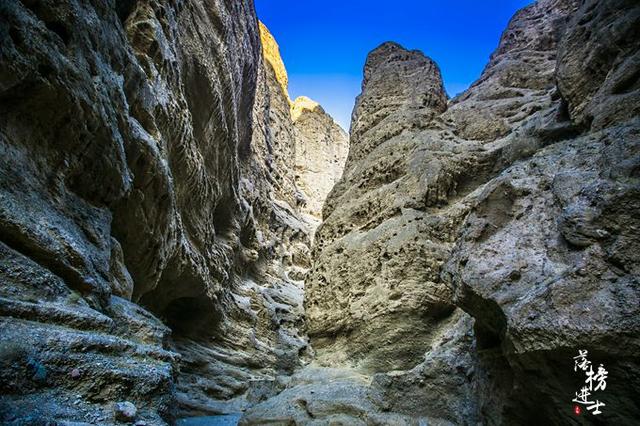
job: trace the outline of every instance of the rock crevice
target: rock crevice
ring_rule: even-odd
[[[640,45],[636,31],[640,9],[632,2],[541,0],[519,11],[510,22],[481,77],[466,92],[447,102],[436,65],[422,54],[388,42],[371,52],[365,65],[362,93],[358,98],[351,127],[351,146],[344,174],[324,204],[325,219],[316,236],[313,269],[307,281],[305,302],[309,332],[319,365],[356,369],[375,378],[365,392],[385,395],[380,409],[431,421],[458,424],[527,424],[534,420],[548,424],[566,424],[575,420],[567,407],[577,391],[570,364],[578,349],[587,348],[612,371],[630,369],[638,341],[637,278],[629,248],[638,243],[638,228],[631,217],[638,201],[638,181],[632,170],[639,158],[637,64],[634,58]],[[604,421],[630,425],[639,408],[630,402],[628,389],[610,390]],[[429,398],[428,389],[437,389],[438,399]],[[345,410],[331,414],[349,416]],[[626,383],[635,390],[638,382]]]
[[[347,148],[346,136],[323,110],[304,111],[297,124],[292,120],[285,71],[274,39],[257,19],[252,1],[147,2],[7,1],[0,6],[0,150],[0,256],[0,307],[2,362],[0,422],[93,421],[104,425],[115,422],[113,402],[134,403],[137,419],[159,424],[174,417],[238,411],[271,389],[277,374],[291,372],[309,356],[303,322],[302,281],[310,264],[309,248],[327,186],[338,178]],[[314,160],[318,166],[333,164],[319,173],[328,184],[301,189],[295,170]],[[309,156],[295,156],[301,149],[317,150]]]
[[[570,401],[578,390],[572,360],[578,349],[588,349],[594,364],[605,364],[612,381],[602,398],[607,407],[595,422],[630,425],[639,417],[637,368],[640,345],[639,239],[640,179],[640,8],[635,0],[540,0],[515,13],[478,81],[454,99],[447,99],[438,65],[421,52],[388,41],[369,53],[348,136],[316,102],[304,97],[289,99],[287,73],[274,37],[256,17],[253,0],[6,1],[0,3],[0,420],[4,424],[166,424],[183,417],[228,414],[243,424],[574,424]]]

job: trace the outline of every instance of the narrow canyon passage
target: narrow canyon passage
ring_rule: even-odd
[[[640,417],[638,371],[640,347],[640,33],[640,5],[634,0],[538,0],[514,14],[481,76],[463,93],[449,100],[438,64],[421,52],[387,41],[368,54],[348,136],[312,98],[290,98],[287,72],[274,37],[256,15],[253,0],[4,1],[0,4],[0,423],[10,425],[418,425],[635,424]],[[582,350],[610,376],[610,385],[596,396],[606,405],[599,416],[574,401],[581,384],[576,357]]]

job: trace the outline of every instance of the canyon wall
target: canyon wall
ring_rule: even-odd
[[[288,77],[285,65],[281,57],[279,45],[266,26],[260,22],[260,31],[267,69],[272,69],[274,74],[271,80],[272,91],[277,94],[276,83],[281,89],[280,93],[271,99],[272,113],[279,114],[279,118],[271,122],[271,126],[265,127],[276,138],[284,137],[292,143],[274,146],[273,152],[276,159],[280,160],[281,173],[286,174],[287,186],[297,188],[294,201],[312,232],[316,229],[322,220],[322,206],[329,193],[342,174],[349,147],[349,139],[347,134],[324,110],[320,104],[302,95],[291,101],[288,90]],[[280,127],[279,123],[286,123],[285,127]]]
[[[342,128],[330,117],[318,103],[306,97],[302,96],[295,99],[291,108],[293,122],[297,131],[296,142],[295,166],[296,184],[305,195],[305,202],[301,209],[305,217],[314,230],[322,222],[322,208],[327,197],[342,175],[349,148],[349,138]]]
[[[465,92],[447,103],[438,67],[421,53],[387,42],[369,54],[365,68],[362,94],[358,97],[351,127],[351,146],[344,175],[324,205],[325,221],[317,232],[313,269],[306,284],[305,303],[309,333],[320,365],[355,369],[373,378],[364,394],[378,396],[380,412],[396,413],[456,424],[526,424],[535,421],[551,424],[574,424],[573,399],[581,384],[572,366],[578,349],[588,349],[596,364],[605,364],[612,382],[600,399],[608,405],[602,416],[590,416],[594,421],[630,425],[640,412],[632,396],[638,393],[640,381],[628,372],[638,369],[639,320],[638,253],[640,234],[638,226],[640,143],[639,99],[640,7],[633,1],[542,0],[519,11],[510,22],[481,77]],[[343,408],[329,414],[318,409],[310,416],[351,415]],[[266,405],[259,414],[269,419]]]
[[[572,368],[577,349],[588,349],[594,365],[605,364],[610,376],[602,415],[589,417],[597,424],[632,424],[639,416],[640,293],[639,289],[640,205],[640,8],[634,0],[540,0],[515,14],[479,80],[458,97],[448,101],[437,64],[420,52],[387,42],[368,55],[349,138],[318,104],[306,98],[290,99],[286,71],[275,39],[257,19],[252,1],[70,0],[8,0],[0,4],[0,421],[4,424],[95,423],[165,424],[177,417],[245,412],[240,424],[530,424],[577,424],[571,401],[582,382]],[[138,414],[128,418],[127,405],[124,400],[135,405]]]
[[[167,2],[151,0],[103,2],[15,1],[0,4],[0,144],[3,156],[0,165],[0,305],[1,421],[16,424],[58,421],[114,422],[113,402],[128,400],[138,408],[137,420],[160,424],[176,416],[235,412],[272,391],[275,373],[291,371],[308,355],[302,315],[302,280],[310,265],[309,250],[312,227],[300,212],[306,198],[295,183],[297,131],[292,119],[288,94],[266,28],[261,36],[252,1]]]

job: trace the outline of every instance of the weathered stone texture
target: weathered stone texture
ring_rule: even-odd
[[[358,98],[351,130],[350,151],[344,176],[331,194],[324,211],[325,219],[316,239],[315,267],[306,287],[306,306],[310,335],[315,337],[319,359],[329,363],[338,361],[357,364],[362,358],[371,369],[409,368],[437,329],[434,324],[453,310],[450,291],[438,278],[440,264],[444,261],[446,252],[435,242],[450,225],[449,217],[427,217],[422,203],[436,204],[438,195],[431,191],[438,179],[438,159],[434,157],[431,168],[419,168],[431,148],[443,151],[452,146],[449,141],[412,137],[421,130],[409,131],[419,122],[421,128],[429,125],[429,120],[443,111],[447,104],[439,71],[434,63],[419,52],[408,52],[396,44],[387,43],[374,50],[367,60],[362,95]],[[324,351],[325,345],[337,349]],[[374,330],[380,340],[371,337]]]
[[[299,212],[304,196],[295,185],[296,135],[286,91],[286,72],[273,44],[262,43],[252,1],[163,2],[142,0],[107,2],[10,1],[0,4],[0,150],[0,232],[3,284],[0,304],[7,369],[3,368],[1,416],[17,421],[31,410],[34,419],[113,422],[112,402],[127,400],[137,405],[137,418],[160,422],[175,414],[194,414],[241,409],[252,383],[270,382],[277,371],[289,371],[299,365],[307,344],[302,325],[302,278],[309,266],[310,228]],[[31,364],[43,367],[48,374],[36,384],[28,373]],[[164,324],[127,298],[161,318]],[[21,341],[26,337],[30,345],[24,350]]]
[[[349,139],[347,135],[323,109],[319,104],[308,98],[301,96],[294,101],[291,108],[292,118],[297,132],[296,137],[295,163],[296,183],[305,196],[305,204],[301,207],[301,211],[307,214],[308,221],[317,227],[322,219],[322,208],[327,197],[342,175],[349,148]]]
[[[361,372],[379,371],[374,383],[385,391],[385,406],[392,412],[472,424],[481,419],[491,424],[566,423],[572,421],[571,403],[580,381],[573,374],[571,361],[578,348],[588,348],[596,361],[627,380],[625,386],[609,391],[604,421],[630,425],[639,412],[632,400],[640,382],[623,371],[636,371],[640,328],[637,256],[640,233],[635,214],[639,206],[640,122],[638,118],[638,2],[615,2],[542,0],[516,13],[482,75],[466,92],[445,104],[438,74],[423,55],[388,43],[370,53],[351,129],[351,147],[344,175],[325,204],[325,221],[317,232],[313,269],[305,286],[308,328],[319,364],[357,368]],[[439,389],[436,400],[421,399],[421,389]],[[447,332],[458,336],[443,346],[436,342]]]
[[[245,412],[241,424],[552,424],[575,423],[570,404],[580,382],[571,369],[577,349],[589,349],[593,364],[605,363],[610,375],[602,417],[595,419],[608,424],[633,424],[639,416],[640,290],[640,117],[640,6],[635,0],[540,0],[515,14],[479,80],[454,100],[447,100],[438,66],[422,53],[387,42],[369,54],[353,117],[350,140],[320,106],[306,98],[289,100],[286,71],[273,35],[257,21],[252,0],[138,1],[4,0],[0,10],[0,422],[14,425],[76,422],[115,424],[116,416],[155,425],[178,416]]]

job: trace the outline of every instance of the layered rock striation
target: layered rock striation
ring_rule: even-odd
[[[420,52],[387,42],[368,55],[349,138],[318,104],[306,98],[289,99],[286,71],[275,39],[256,18],[253,1],[5,1],[0,3],[0,421],[4,424],[114,424],[119,421],[164,424],[180,417],[244,412],[240,424],[556,424],[576,424],[571,402],[582,383],[572,368],[577,349],[588,349],[594,366],[602,363],[609,372],[602,416],[589,418],[604,424],[631,424],[640,417],[638,367],[639,339],[640,153],[640,8],[634,0],[541,0],[516,13],[478,81],[457,98],[448,101],[437,64]]]
[[[159,424],[176,416],[234,412],[271,392],[276,372],[291,372],[307,356],[302,314],[302,279],[309,266],[310,228],[300,209],[305,197],[295,183],[297,131],[293,123],[283,70],[264,28],[262,40],[252,1],[163,2],[142,0],[106,2],[10,1],[0,4],[0,178],[0,303],[1,421],[16,424],[53,421],[114,423],[114,402],[127,401],[137,406],[136,419]]]
[[[292,118],[296,129],[295,174],[296,184],[305,196],[305,202],[300,208],[314,231],[322,220],[322,208],[327,197],[342,175],[349,149],[349,138],[342,128],[325,111],[318,103],[308,98],[302,96],[295,99],[291,108]]]
[[[437,66],[422,54],[388,42],[370,53],[365,66],[363,88],[353,115],[349,155],[344,175],[324,205],[325,221],[317,232],[313,269],[305,287],[308,330],[320,364],[353,368],[374,377],[368,392],[383,392],[384,410],[454,424],[525,424],[534,420],[554,424],[575,422],[571,401],[581,385],[571,363],[579,348],[584,349],[626,383],[602,396],[609,410],[595,420],[630,425],[640,410],[632,400],[640,383],[624,372],[636,370],[639,330],[637,251],[640,234],[634,218],[640,198],[637,165],[640,160],[638,62],[640,8],[632,1],[599,2],[595,1],[542,0],[519,11],[510,22],[480,79],[462,94],[447,103]]]
[[[279,183],[280,188],[287,187],[298,189],[291,201],[301,212],[304,220],[313,233],[322,220],[322,206],[330,191],[341,176],[349,149],[349,138],[342,128],[326,113],[320,104],[304,96],[291,100],[288,91],[288,76],[276,40],[264,24],[259,23],[267,78],[271,93],[269,104],[269,114],[275,116],[261,131],[269,139],[282,141],[274,145],[271,150],[279,164],[280,179],[287,183]],[[276,89],[277,84],[281,90]]]
[[[315,345],[320,360],[358,364],[360,360],[374,371],[412,367],[438,330],[434,325],[453,311],[452,292],[439,278],[439,268],[446,257],[446,251],[440,247],[440,239],[446,240],[447,220],[440,215],[429,220],[423,204],[437,202],[437,187],[440,177],[436,158],[425,168],[430,155],[429,147],[449,144],[433,138],[427,140],[414,137],[419,130],[407,131],[429,125],[431,119],[446,110],[446,99],[439,70],[435,63],[416,50],[411,52],[393,43],[387,43],[372,52],[366,62],[363,92],[357,99],[351,131],[351,145],[344,176],[333,191],[324,208],[325,219],[318,233],[314,256],[315,266],[307,283],[306,304],[309,334],[315,338]]]

